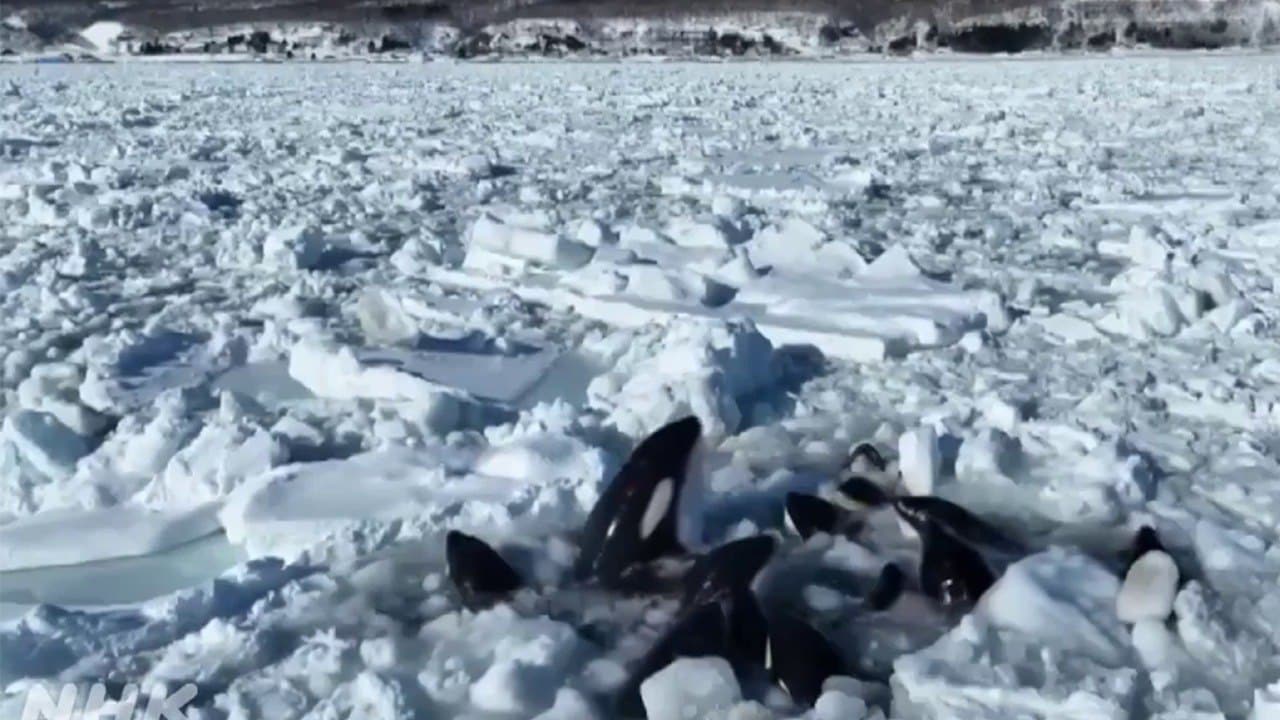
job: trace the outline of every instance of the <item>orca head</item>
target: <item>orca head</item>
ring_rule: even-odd
[[[924,524],[921,532],[922,550],[920,565],[920,583],[923,591],[947,609],[961,609],[971,607],[995,582],[994,576],[980,553],[936,524],[930,522]]]
[[[875,446],[865,442],[860,444],[854,449],[849,458],[847,465],[852,469],[861,459],[880,472],[885,472],[887,468],[887,463],[881,454]]]
[[[683,606],[690,607],[730,596],[737,590],[748,588],[758,573],[771,558],[777,545],[775,539],[768,535],[758,535],[725,543],[699,558],[686,576]]]
[[[873,507],[882,506],[891,500],[889,493],[871,480],[861,475],[854,475],[843,482],[838,489],[841,494],[860,506]]]
[[[787,613],[769,618],[765,656],[765,665],[774,681],[800,706],[811,707],[821,695],[823,684],[829,676],[845,674],[845,664],[840,654],[821,633],[807,623]]]
[[[819,532],[833,534],[840,521],[841,511],[837,506],[817,496],[788,491],[785,502],[785,518],[787,526],[805,541]]]
[[[605,586],[615,584],[630,566],[683,550],[676,535],[679,501],[688,475],[690,459],[701,438],[701,424],[696,417],[690,416],[665,425],[647,437],[636,447],[591,511],[584,526],[574,573],[579,580],[595,575]]]
[[[879,611],[887,609],[893,605],[901,595],[904,589],[906,578],[905,574],[897,564],[890,562],[883,567],[874,585],[866,597],[866,606],[873,611]]]
[[[1154,550],[1165,551],[1164,547],[1160,541],[1157,533],[1154,528],[1144,525],[1139,529],[1134,538],[1126,567],[1126,572],[1142,555]]]
[[[1005,552],[1019,552],[1024,549],[1022,544],[997,527],[956,503],[935,496],[904,496],[893,499],[892,504],[899,515],[921,533],[927,525],[932,524],[952,535],[965,541]]]
[[[468,609],[477,610],[503,598],[521,587],[523,582],[519,574],[488,544],[476,537],[454,530],[446,534],[446,558],[447,574],[457,589],[463,603]]]
[[[690,609],[663,635],[635,665],[627,681],[614,698],[615,711],[622,717],[644,717],[645,714],[639,688],[647,678],[666,667],[676,659],[684,657],[728,656],[727,619],[722,605],[718,602],[711,602]]]
[[[908,523],[919,533],[923,533],[928,526],[939,522],[935,517],[935,507],[928,501],[935,498],[916,496],[903,496],[891,499],[891,505],[898,515]]]

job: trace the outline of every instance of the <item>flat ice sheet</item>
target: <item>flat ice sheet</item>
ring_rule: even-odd
[[[210,503],[190,510],[170,512],[151,511],[138,507],[120,507],[97,510],[53,510],[28,518],[14,521],[0,527],[0,572],[39,567],[72,565],[122,557],[142,556],[164,551],[218,531],[220,527],[217,520],[218,503]]]

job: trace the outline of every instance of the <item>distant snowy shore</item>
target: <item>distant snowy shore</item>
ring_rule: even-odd
[[[672,419],[697,416],[706,446],[678,506],[680,536],[694,552],[763,532],[787,547],[758,579],[784,594],[848,660],[851,674],[828,677],[812,709],[711,661],[674,663],[641,692],[651,720],[923,720],[1031,718],[1272,720],[1280,705],[1280,109],[1276,55],[1234,53],[849,63],[329,63],[0,66],[0,718],[18,717],[32,687],[98,683],[199,687],[199,720],[608,719],[610,699],[678,611],[672,596],[602,594],[560,582],[577,555],[575,534],[636,442]],[[794,537],[782,515],[788,492],[831,496],[863,442],[903,469],[902,487],[955,502],[1035,546],[992,565],[994,584],[970,613],[950,617],[922,590],[920,541],[889,512],[867,509],[858,533]],[[446,571],[444,539],[451,530],[483,536],[531,583],[512,602],[476,612],[463,606]],[[1122,602],[1120,551],[1141,525],[1155,528],[1180,572],[1151,616]],[[858,584],[890,560],[908,578],[898,603],[869,609]]]
[[[464,58],[597,57],[847,57],[871,53],[895,55],[929,52],[996,54],[1044,51],[1102,52],[1117,48],[1198,49],[1268,46],[1280,42],[1280,4],[1269,0],[1223,0],[1201,3],[1163,3],[1085,2],[1079,0],[968,14],[952,9],[892,13],[872,21],[850,19],[824,12],[800,11],[723,12],[651,17],[521,17],[465,27],[439,20],[384,22],[243,21],[162,30],[118,20],[95,20],[83,26],[61,25],[45,17],[37,24],[32,13],[10,15],[0,23],[0,56],[86,59],[131,56],[298,60],[448,57]]]

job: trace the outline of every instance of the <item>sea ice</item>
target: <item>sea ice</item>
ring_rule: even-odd
[[[423,73],[397,63],[0,65],[0,216],[6,219],[0,265],[0,613],[0,717],[31,683],[200,681],[202,714],[225,718],[609,717],[607,699],[677,612],[669,597],[565,583],[583,520],[630,447],[668,420],[695,413],[708,431],[680,500],[679,539],[691,549],[780,528],[788,491],[831,497],[850,471],[905,492],[940,492],[1027,541],[1029,556],[989,558],[1000,580],[967,616],[948,616],[911,588],[884,613],[859,608],[864,583],[890,560],[914,575],[918,549],[887,510],[860,513],[861,534],[787,542],[756,588],[771,603],[814,603],[813,620],[856,666],[888,684],[832,678],[809,717],[991,718],[1268,718],[1280,673],[1280,513],[1278,303],[1280,224],[1273,56],[1264,52],[1159,55],[1127,50],[1113,57],[917,58],[891,63],[434,63]],[[489,541],[531,585],[485,612],[463,611],[445,575],[441,537],[455,527]],[[798,714],[784,698],[703,658],[645,702],[684,698],[687,673],[717,720],[769,720]],[[1168,606],[1168,573],[1152,607],[1129,608],[1135,586],[1115,576],[1135,526],[1155,526],[1187,575]],[[891,461],[884,474],[845,464],[859,442],[873,442]],[[277,30],[293,44],[336,40],[320,25]],[[536,22],[494,43],[542,42]],[[126,39],[100,23],[85,42]],[[620,28],[638,43],[658,25]]]
[[[648,720],[684,720],[709,717],[726,710],[741,699],[741,692],[729,663],[722,658],[714,657],[680,658],[642,682],[640,690]]]
[[[1165,552],[1156,550],[1146,553],[1129,568],[1116,599],[1116,614],[1121,621],[1132,624],[1147,620],[1165,621],[1172,610],[1179,580],[1178,569],[1173,559]]]

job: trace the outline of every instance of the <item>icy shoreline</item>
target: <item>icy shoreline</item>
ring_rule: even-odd
[[[627,9],[583,3],[568,11],[555,5],[506,9],[473,5],[447,12],[447,3],[431,6],[420,18],[404,13],[408,6],[368,8],[343,20],[341,11],[308,15],[306,8],[260,13],[253,8],[196,8],[178,19],[121,4],[109,14],[87,15],[73,7],[23,8],[0,20],[0,55],[45,53],[45,57],[184,59],[198,57],[277,59],[498,58],[750,58],[892,56],[935,53],[1014,54],[1050,51],[1106,52],[1115,49],[1214,49],[1274,46],[1280,39],[1280,7],[1270,0],[1227,0],[1156,3],[1066,0],[1047,3],[912,3],[891,7],[794,6],[783,9],[730,10],[692,6],[666,11],[654,7]]]
[[[1192,49],[1173,49],[1137,46],[1100,51],[1068,50],[1034,50],[1012,53],[957,52],[948,50],[918,50],[908,54],[858,53],[804,56],[754,57],[674,55],[634,56],[575,56],[553,57],[519,54],[486,56],[482,59],[460,60],[452,57],[416,54],[390,55],[373,58],[360,56],[332,57],[314,60],[300,58],[288,59],[247,55],[192,54],[145,56],[91,54],[81,50],[60,53],[18,54],[0,57],[0,65],[65,64],[102,65],[246,65],[268,67],[279,66],[384,65],[397,66],[427,64],[534,65],[578,64],[590,66],[712,65],[855,65],[986,62],[1109,61],[1124,59],[1182,59],[1266,56],[1280,54],[1280,45],[1272,44],[1259,47],[1248,46]]]

